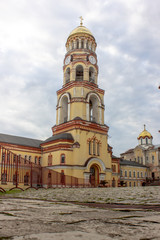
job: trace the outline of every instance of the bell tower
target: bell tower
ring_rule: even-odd
[[[96,51],[97,43],[92,33],[84,26],[81,18],[80,25],[71,32],[68,37],[66,43],[66,53],[64,57],[63,68],[63,87],[57,91],[56,125],[52,127],[53,136],[58,136],[65,133],[71,134],[75,142],[71,145],[69,150],[64,150],[66,157],[66,169],[68,169],[67,174],[87,179],[89,179],[91,172],[94,172],[97,183],[101,180],[110,179],[111,177],[111,157],[108,148],[108,126],[104,124],[104,90],[98,87],[98,63]]]
[[[57,117],[56,124],[58,125],[69,121],[74,119],[78,117],[84,120],[93,122],[101,124],[104,124],[104,104],[103,99],[104,91],[98,88],[98,70],[96,50],[97,45],[93,34],[83,25],[81,17],[81,22],[79,26],[71,32],[67,39],[66,46],[66,53],[64,58],[63,73],[64,73],[63,80],[63,88],[57,92],[58,97],[57,112]]]

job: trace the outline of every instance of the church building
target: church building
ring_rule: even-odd
[[[144,167],[142,168],[146,167],[146,175],[142,174],[143,177],[151,178],[154,180],[159,180],[160,178],[160,145],[153,145],[152,141],[153,139],[153,135],[152,137],[151,133],[146,130],[146,126],[144,124],[144,129],[139,135],[137,139],[138,139],[138,145],[134,148],[130,149],[120,155],[123,160],[128,160],[133,163],[137,165],[137,164],[141,165],[141,168]],[[140,175],[139,173],[139,177],[140,179]]]
[[[98,87],[98,63],[96,51],[97,44],[95,38],[89,29],[84,26],[81,19],[80,26],[74,29],[69,35],[66,42],[66,53],[64,57],[63,72],[63,83],[62,88],[57,91],[56,124],[52,128],[52,136],[43,141],[8,135],[0,134],[0,145],[10,150],[21,157],[32,162],[41,164],[42,167],[47,167],[52,175],[52,170],[65,175],[79,178],[92,185],[97,186],[102,182],[107,182],[109,186],[118,186],[119,176],[119,168],[114,168],[114,174],[113,171],[112,156],[108,142],[108,132],[109,128],[104,121],[104,112],[105,108],[104,101],[104,90]],[[7,178],[7,172],[2,176]],[[1,156],[3,159],[3,154],[1,151]],[[114,165],[116,166],[116,161]]]

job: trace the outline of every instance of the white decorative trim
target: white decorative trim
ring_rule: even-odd
[[[103,171],[106,171],[106,169],[105,165],[101,159],[96,158],[92,158],[91,161],[90,159],[86,167],[88,168],[90,164],[91,165],[94,161],[95,163],[95,161],[99,163],[100,166],[102,166]]]
[[[65,93],[61,95],[58,102],[58,111],[59,109],[58,114],[58,124],[60,124],[60,110],[59,110],[61,106],[61,102],[63,97],[66,96],[68,100],[68,117],[67,121],[71,120],[70,119],[70,98],[69,93]]]

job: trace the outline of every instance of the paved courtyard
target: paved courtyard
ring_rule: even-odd
[[[13,194],[0,194],[0,239],[23,239],[27,240],[31,239],[36,240],[40,239],[51,240],[49,239],[58,240],[68,239],[71,240],[78,240],[82,239],[89,240],[100,240],[115,239],[126,240],[124,239],[135,240],[160,239],[160,187],[139,187],[135,188],[84,188],[76,189],[72,188],[56,189],[50,189],[28,190],[24,192]]]

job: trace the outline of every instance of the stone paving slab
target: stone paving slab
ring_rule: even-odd
[[[31,198],[47,200],[66,201],[88,202],[111,203],[135,204],[160,204],[160,186],[155,186],[157,187],[142,187],[128,188],[130,187],[122,188],[67,188],[45,189],[33,190],[35,189],[24,191],[17,195],[18,196],[22,198]]]
[[[10,239],[27,240],[31,239],[36,240],[49,240],[53,239],[60,240],[84,240],[108,240],[112,239],[119,240],[143,240],[160,239],[160,213],[152,209],[134,208],[133,203],[133,198],[132,201],[126,192],[133,191],[132,196],[138,192],[136,203],[139,204],[143,202],[145,197],[139,197],[144,195],[144,191],[148,190],[149,194],[148,202],[146,201],[148,206],[153,203],[153,206],[159,202],[157,198],[159,195],[159,188],[153,187],[151,188],[141,188],[128,189],[124,188],[110,189],[65,189],[33,190],[13,195],[1,195],[0,202],[0,240],[5,239]],[[115,208],[111,209],[97,206],[94,208],[84,205],[78,205],[78,202],[84,203],[84,199],[88,202],[95,201],[97,200],[96,204],[106,203],[106,197],[111,197],[111,192],[113,192],[113,202],[118,200],[119,196],[123,194],[124,202],[127,203],[126,208]],[[75,204],[67,202],[67,200],[76,200]],[[127,209],[128,204],[132,204],[133,208]],[[151,198],[151,190],[156,195]],[[60,198],[62,202],[59,199]]]

